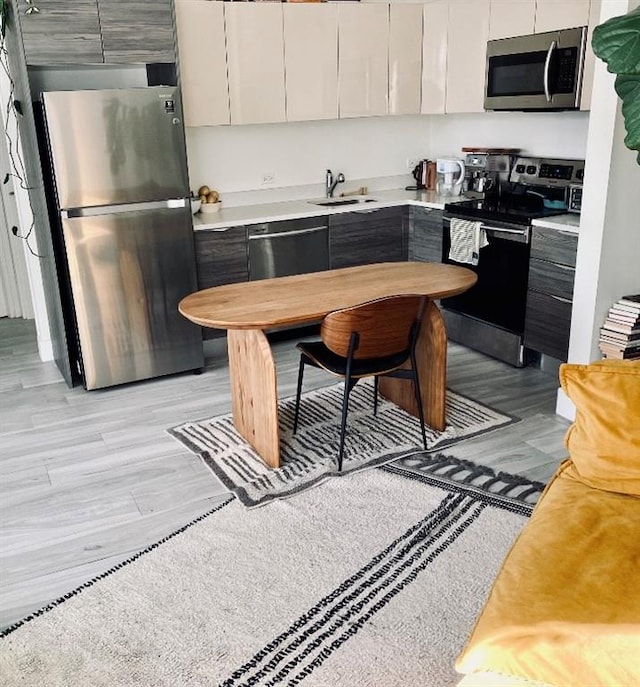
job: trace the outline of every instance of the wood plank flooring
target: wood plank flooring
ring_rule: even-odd
[[[197,457],[182,448],[165,430],[178,423],[230,412],[231,405],[225,339],[205,342],[206,369],[202,375],[183,374],[97,391],[68,388],[53,363],[42,363],[38,358],[32,321],[1,319],[0,332],[0,628],[9,625],[172,532],[227,497],[223,487]],[[520,418],[524,421],[489,435],[461,443],[446,453],[546,482],[564,456],[563,439],[568,423],[554,414],[557,379],[532,367],[517,369],[452,343],[448,355],[448,387]],[[298,361],[294,340],[274,343],[280,397],[294,395]],[[305,390],[333,383],[331,376],[310,368],[305,375]]]

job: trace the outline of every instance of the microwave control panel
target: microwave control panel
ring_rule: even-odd
[[[513,165],[509,179],[511,182],[529,185],[542,185],[566,187],[570,184],[582,184],[584,175],[584,160],[523,157],[518,157]]]

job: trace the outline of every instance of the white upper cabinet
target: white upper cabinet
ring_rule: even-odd
[[[451,0],[449,4],[449,21],[447,57],[446,113],[484,112],[484,98],[486,55],[486,45],[489,33],[489,0]]]
[[[490,40],[530,34],[534,34],[536,4],[536,0],[490,0],[490,13],[489,36]]]
[[[542,33],[561,29],[578,27],[587,25],[589,21],[590,5],[590,0],[537,0],[536,5],[535,32]]]
[[[266,2],[224,2],[225,13],[231,124],[253,124],[285,121],[285,98],[283,20],[282,4]]]
[[[339,4],[339,114],[340,118],[365,116],[386,115],[388,111],[388,72],[389,4],[366,4],[345,2]]]
[[[422,33],[422,20],[423,10],[422,5],[393,3],[389,5],[389,114],[399,115],[414,114],[419,114],[421,110]]]
[[[338,115],[338,5],[327,3],[284,3],[282,7],[284,14],[285,75],[286,83],[286,113],[288,121],[327,119],[336,119]]]
[[[214,2],[207,0],[176,0],[175,5],[177,38],[185,125],[193,127],[226,124],[230,123],[229,101],[226,62],[223,2]]]
[[[443,114],[445,110],[447,72],[447,51],[449,0],[429,0],[423,6],[423,49],[422,72],[422,91],[421,114]]]

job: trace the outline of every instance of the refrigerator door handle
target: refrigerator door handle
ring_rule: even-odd
[[[155,201],[114,205],[108,205],[88,207],[70,208],[61,210],[60,214],[63,219],[86,217],[115,214],[122,212],[163,209],[172,209],[186,207],[187,201],[184,197],[159,201]]]

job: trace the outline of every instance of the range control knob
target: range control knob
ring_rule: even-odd
[[[526,169],[526,173],[530,175],[532,175],[536,174],[537,169],[535,165],[528,165]]]
[[[517,165],[516,166],[515,171],[520,174],[523,174],[525,171],[525,165],[519,164]]]

